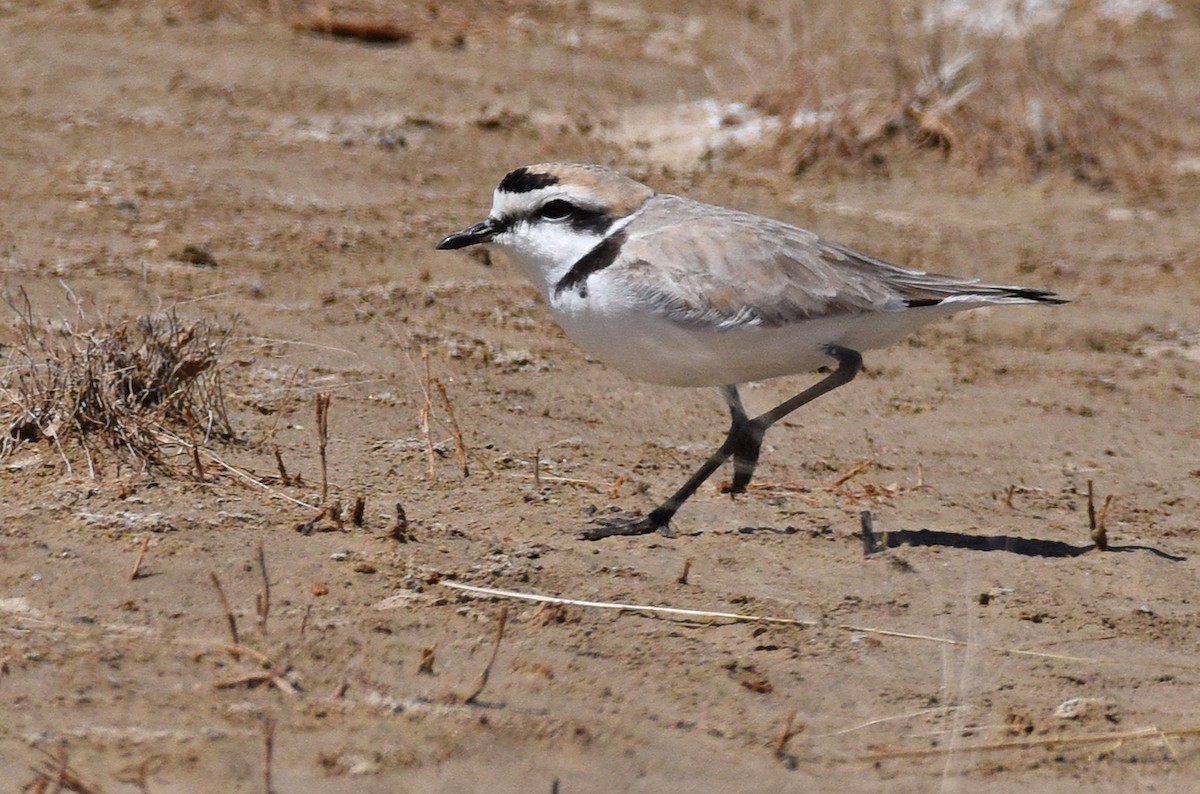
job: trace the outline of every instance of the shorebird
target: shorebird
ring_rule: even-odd
[[[485,244],[504,252],[539,289],[553,317],[576,344],[603,362],[636,379],[677,387],[718,386],[732,418],[725,441],[675,493],[646,515],[625,520],[607,519],[583,531],[586,539],[665,532],[680,506],[730,457],[733,462],[732,493],[744,492],[752,478],[766,429],[800,407],[852,380],[862,368],[862,351],[888,346],[928,323],[968,309],[993,305],[1066,303],[1053,292],[907,269],[856,251],[801,228],[758,215],[661,193],[601,165],[547,163],[516,168],[499,181],[488,218],[442,239],[438,250]],[[737,384],[811,371],[830,364],[837,366],[819,382],[761,415],[750,417],[742,404]]]

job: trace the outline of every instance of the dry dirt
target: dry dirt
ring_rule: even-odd
[[[76,455],[71,475],[52,446],[24,444],[0,470],[0,787],[11,792],[66,764],[95,791],[262,791],[265,723],[272,721],[275,792],[514,791],[1183,791],[1200,779],[1200,458],[1200,226],[1195,182],[1153,199],[1096,190],[1053,174],[1033,183],[943,166],[933,153],[891,163],[888,176],[790,177],[733,157],[686,169],[647,159],[654,145],[614,144],[609,123],[627,109],[668,118],[680,101],[751,94],[780,45],[779,21],[729,0],[687,17],[664,3],[577,4],[413,12],[414,43],[388,48],[305,35],[261,14],[201,16],[133,3],[93,9],[60,2],[0,5],[0,287],[27,291],[38,318],[130,317],[174,305],[184,317],[239,321],[226,372],[229,406],[247,444],[210,447],[220,460],[267,483],[264,490],[209,459],[204,483],[131,473],[110,456],[93,479]],[[494,181],[515,165],[554,159],[609,162],[667,190],[782,217],[863,249],[915,265],[1053,289],[1075,299],[1069,306],[972,312],[867,358],[868,375],[769,433],[756,492],[734,500],[708,484],[677,517],[677,537],[577,540],[591,509],[649,510],[719,442],[727,421],[716,394],[639,385],[577,352],[509,264],[432,250],[440,236],[483,217]],[[330,393],[330,499],[366,498],[366,526],[295,531],[321,496],[313,395]],[[795,625],[532,603],[471,595],[445,586],[450,581],[536,594],[792,619]],[[436,480],[429,481],[422,438],[423,350],[462,427],[472,473],[462,478],[446,406],[432,393]],[[866,557],[858,535],[860,510],[872,510],[877,532],[927,528],[940,533]],[[1090,548],[1087,482],[1107,509],[1108,553]],[[807,375],[748,388],[747,401],[763,407],[812,382]],[[235,660],[211,574],[219,576],[248,653]],[[261,543],[271,584],[266,630],[256,615]],[[486,688],[467,705],[490,655],[503,608],[508,621]],[[397,501],[407,512],[411,542],[389,538]],[[270,438],[301,485],[277,483]],[[207,249],[216,266],[180,261],[186,245]],[[128,576],[144,537],[150,538],[140,577]],[[797,733],[775,751],[789,712]],[[418,671],[424,649],[433,649],[432,674]]]

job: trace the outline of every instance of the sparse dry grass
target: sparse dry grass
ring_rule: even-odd
[[[1151,194],[1174,176],[1181,152],[1196,145],[1191,97],[1178,95],[1181,86],[1195,85],[1200,64],[1188,54],[1200,38],[1200,19],[1185,8],[1166,21],[1148,15],[1120,22],[1100,16],[1096,2],[1073,3],[1055,19],[992,32],[971,32],[941,15],[946,3],[853,5],[825,2],[807,5],[793,25],[784,81],[758,98],[759,106],[795,123],[785,123],[774,148],[785,167],[797,174],[815,167],[886,169],[890,161],[919,149],[941,150],[947,158],[981,172],[1009,169],[1029,177],[1059,169],[1099,188],[1120,187]]]
[[[104,318],[90,323],[81,311],[78,320],[43,321],[35,317],[26,297],[7,300],[17,320],[12,341],[0,347],[0,458],[8,455],[24,443],[52,443],[70,470],[72,452],[81,450],[94,477],[110,457],[139,469],[152,467],[169,474],[198,474],[193,457],[176,442],[178,437],[190,439],[192,448],[216,440],[231,441],[235,434],[226,412],[222,383],[221,357],[232,331],[204,321],[186,323],[171,310],[118,323]]]

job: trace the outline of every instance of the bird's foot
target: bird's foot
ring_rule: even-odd
[[[663,516],[656,510],[645,516],[620,517],[622,516],[600,517],[594,518],[591,525],[584,529],[580,536],[581,539],[594,541],[616,536],[632,536],[643,535],[659,532],[670,538],[669,516]]]

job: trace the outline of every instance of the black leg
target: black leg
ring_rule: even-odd
[[[734,473],[731,490],[734,494],[744,492],[751,479],[758,460],[762,441],[766,428],[748,417],[743,406],[735,386],[730,385],[722,388],[722,395],[730,409],[731,417],[731,426],[726,438],[722,445],[722,450],[728,450],[732,458]]]
[[[831,345],[826,352],[839,362],[837,369],[813,386],[754,419],[748,419],[735,386],[722,387],[722,394],[731,410],[731,428],[720,448],[670,497],[647,515],[638,519],[608,522],[586,529],[582,535],[582,539],[595,540],[613,536],[641,535],[665,530],[680,507],[730,457],[734,457],[733,493],[744,491],[754,472],[764,434],[770,426],[805,404],[853,380],[862,369],[862,356],[856,351]]]

